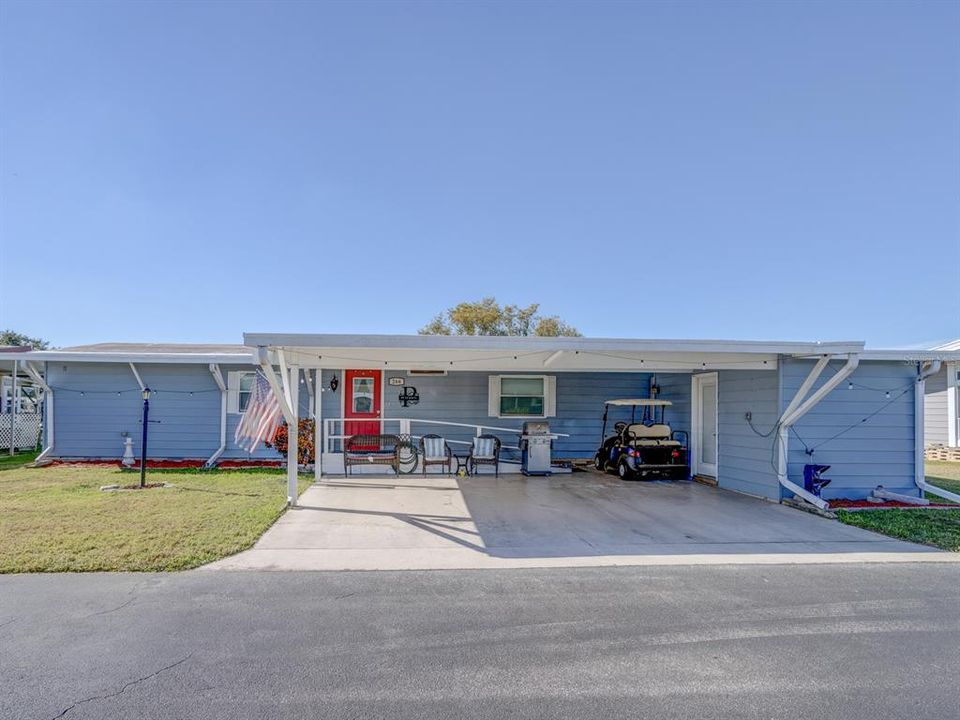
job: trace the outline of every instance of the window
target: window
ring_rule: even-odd
[[[245,412],[251,397],[255,373],[244,373],[239,377],[238,388],[238,412],[241,413]]]
[[[352,400],[352,412],[360,414],[373,412],[374,404],[374,388],[375,382],[374,378],[368,377],[353,377]]]
[[[544,413],[544,378],[522,378],[502,377],[500,387],[500,416],[528,416],[542,417]]]
[[[232,371],[227,373],[228,409],[228,413],[239,414],[244,413],[251,399],[256,373],[252,371]]]
[[[536,418],[551,417],[555,415],[555,377],[549,376],[489,376],[489,416],[504,418]]]

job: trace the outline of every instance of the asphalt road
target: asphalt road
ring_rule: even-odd
[[[226,718],[642,718],[937,718],[960,717],[960,565],[911,565],[766,566],[338,573],[256,573],[198,572],[169,575],[0,576],[0,718]]]

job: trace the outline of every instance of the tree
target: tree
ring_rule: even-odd
[[[501,306],[492,296],[476,302],[462,302],[438,315],[418,332],[427,335],[530,336],[581,336],[577,329],[566,323],[556,316],[541,316],[537,314],[540,304],[534,303],[526,307],[511,305]]]
[[[48,349],[49,345],[47,341],[37,338],[31,338],[24,334],[16,332],[9,329],[0,331],[0,346],[30,346],[35,349],[41,350]]]

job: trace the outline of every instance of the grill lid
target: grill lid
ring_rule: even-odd
[[[523,423],[522,430],[523,434],[531,436],[540,435],[551,435],[549,424],[547,421],[527,421]]]

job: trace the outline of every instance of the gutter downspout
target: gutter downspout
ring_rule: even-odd
[[[46,415],[44,419],[44,428],[46,432],[47,445],[37,457],[30,465],[36,466],[50,457],[54,450],[55,436],[54,431],[55,427],[54,416],[54,394],[52,388],[46,383],[42,374],[28,362],[25,362],[24,368],[34,382],[42,388],[44,392],[44,402],[46,411]]]
[[[924,425],[925,406],[925,380],[939,371],[942,364],[940,360],[933,360],[925,370],[919,366],[915,390],[915,483],[920,490],[922,498],[925,491],[940,497],[960,503],[960,495],[941,489],[926,482],[925,477],[925,454],[923,429]]]
[[[847,356],[847,363],[822,386],[805,399],[806,394],[814,384],[832,357],[828,355],[822,356],[803,383],[797,393],[784,411],[778,423],[777,440],[778,464],[777,470],[779,485],[822,510],[828,509],[828,502],[808,492],[803,488],[790,481],[787,476],[788,433],[791,426],[814,407],[827,395],[855,371],[859,364],[859,355],[852,353]]]
[[[220,391],[221,400],[220,419],[220,444],[218,448],[206,461],[204,466],[208,468],[214,467],[217,461],[225,450],[226,446],[227,402],[227,388],[219,365],[211,363],[209,369]]]

